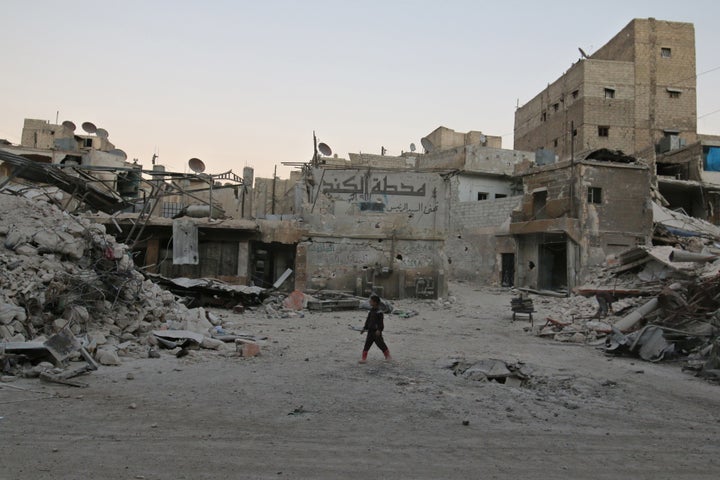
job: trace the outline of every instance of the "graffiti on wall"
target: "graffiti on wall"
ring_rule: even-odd
[[[323,180],[320,187],[323,194],[329,194],[333,193],[358,195],[366,197],[373,194],[386,195],[393,195],[416,196],[422,197],[426,196],[426,184],[424,181],[420,186],[409,183],[388,181],[388,175],[378,176],[369,176],[358,174],[354,174],[346,179],[341,181],[337,178],[327,180]]]
[[[335,172],[328,178],[323,178],[319,184],[319,192],[345,201],[357,203],[361,211],[373,211],[391,213],[430,214],[438,211],[438,188],[428,176],[401,174],[374,174],[370,172],[344,171]]]

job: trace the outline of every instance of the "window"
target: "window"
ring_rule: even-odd
[[[604,90],[604,95],[606,99],[611,99],[615,98],[615,89],[607,87],[605,87]]]
[[[671,48],[666,47],[662,47],[661,50],[661,57],[664,58],[671,58]]]
[[[588,195],[587,199],[588,203],[598,204],[602,204],[602,189],[598,187],[588,187]]]
[[[572,93],[572,97],[573,99],[577,99],[579,95],[579,90],[574,90]]]
[[[533,191],[533,215],[535,219],[542,219],[546,218],[545,208],[547,200],[547,189],[543,188],[537,191]]]
[[[674,88],[667,88],[667,91],[670,98],[680,98],[680,96],[682,92],[680,89]]]
[[[547,114],[544,110],[541,114],[541,121],[544,122],[547,120]]]
[[[554,105],[553,103],[553,108],[556,113],[559,109],[559,103],[555,103]]]
[[[506,194],[502,194],[496,193],[495,195],[495,199],[506,198],[507,196]]]
[[[85,139],[84,140],[84,147],[92,147],[93,145],[93,143],[92,138],[87,138]]]
[[[578,131],[577,129],[573,129],[572,136],[575,137],[578,135]]]
[[[553,144],[554,148],[557,148],[558,146],[558,138],[557,138],[553,140]]]
[[[486,192],[478,192],[477,195],[477,200],[480,201],[488,199],[488,193]]]
[[[607,126],[598,126],[598,136],[601,137],[609,137],[609,127]]]

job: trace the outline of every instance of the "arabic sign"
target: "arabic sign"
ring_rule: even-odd
[[[323,194],[350,194],[367,196],[375,194],[386,195],[393,195],[416,196],[422,197],[426,196],[426,183],[417,186],[410,182],[388,180],[388,175],[372,175],[368,176],[356,173],[341,181],[338,177],[339,175],[334,178],[323,180],[320,187]]]

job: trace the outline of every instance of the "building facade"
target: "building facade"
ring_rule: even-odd
[[[603,148],[618,150],[641,158],[652,158],[656,150],[669,149],[671,142],[680,146],[697,141],[696,73],[694,27],[691,23],[663,21],[651,18],[633,20],[605,45],[591,55],[583,57],[566,72],[526,104],[518,108],[515,115],[514,149],[534,151],[540,149],[553,150],[560,160],[569,159],[576,153],[592,151]]]

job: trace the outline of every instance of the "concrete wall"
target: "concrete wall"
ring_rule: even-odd
[[[416,232],[440,232],[445,230],[446,226],[447,199],[449,198],[449,184],[440,175],[433,173],[387,171],[364,169],[351,169],[333,170],[313,170],[314,185],[310,186],[310,200],[304,207],[304,216],[311,222],[314,215],[333,215],[338,219],[343,218],[367,217],[369,213],[394,215],[393,222],[397,230],[410,230]],[[320,217],[321,223],[327,223],[327,218]]]
[[[382,169],[415,169],[418,155],[407,153],[400,156],[378,155],[363,153],[356,154],[350,152],[350,167],[368,167]]]
[[[314,236],[298,245],[297,267],[296,286],[311,290],[320,289],[345,291],[364,296],[373,290],[388,298],[401,298],[414,296],[419,281],[434,284],[434,296],[445,296],[447,289],[447,280],[443,269],[446,262],[444,255],[444,242],[440,240],[390,239],[380,237],[374,238],[360,238],[332,236],[324,237]]]
[[[428,153],[433,153],[437,151],[473,144],[480,144],[483,146],[502,149],[502,137],[486,135],[479,131],[472,131],[465,133],[457,132],[446,127],[441,126],[436,129],[425,137],[433,147]]]
[[[499,177],[461,175],[457,177],[457,195],[455,198],[460,202],[480,202],[493,199],[511,196],[513,193],[510,182],[506,179]],[[487,200],[478,200],[478,194],[485,196]]]
[[[450,215],[451,227],[446,240],[446,252],[448,259],[447,269],[449,278],[495,285],[500,283],[501,258],[503,253],[515,253],[515,240],[506,234],[511,212],[519,204],[521,197],[517,196],[502,199],[473,202],[462,202],[453,204]]]

